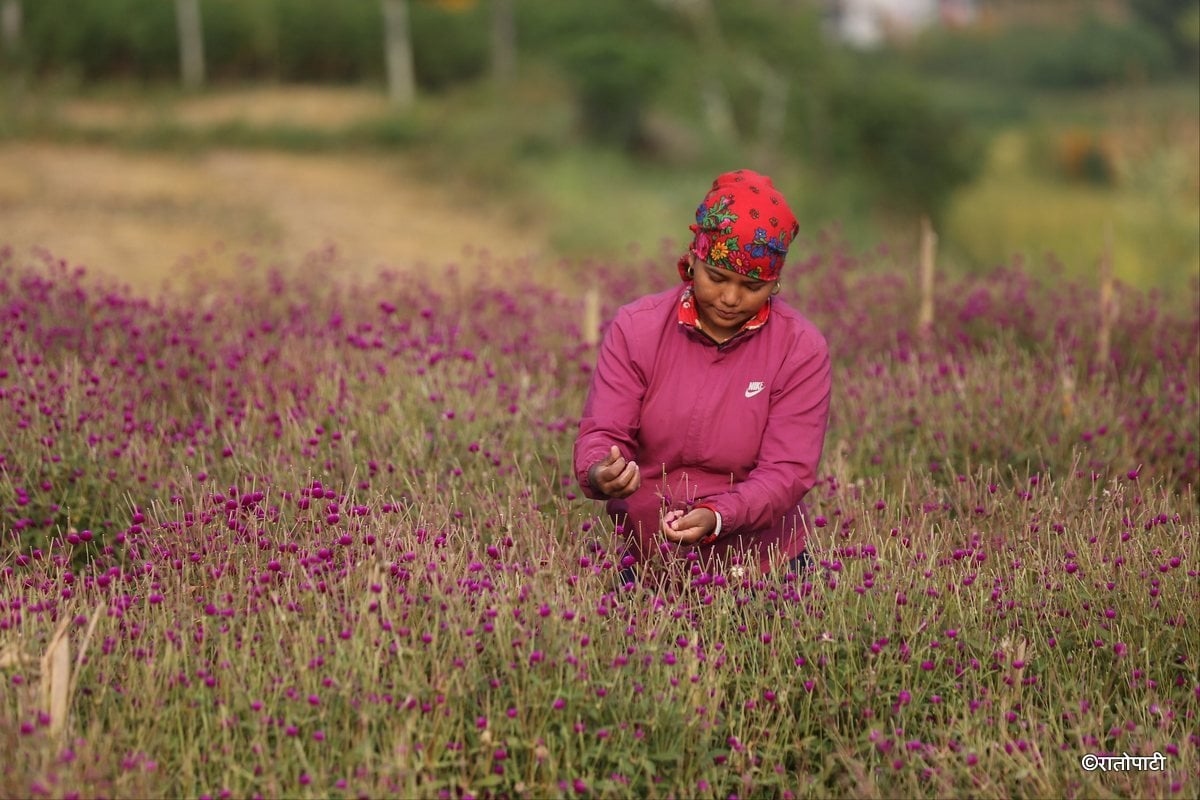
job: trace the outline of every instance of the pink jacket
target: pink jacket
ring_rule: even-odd
[[[807,523],[801,501],[815,482],[826,430],[831,390],[831,371],[827,343],[812,323],[775,297],[766,324],[718,346],[701,332],[678,321],[679,300],[686,285],[635,300],[619,310],[603,339],[573,452],[576,476],[586,496],[603,499],[588,483],[587,471],[616,444],[625,458],[639,463],[642,486],[626,500],[609,499],[606,510],[630,537],[630,552],[641,561],[657,556],[684,556],[693,549],[703,557],[726,556],[732,551],[747,552],[765,571],[803,551]],[[660,533],[660,515],[671,508],[685,508],[700,502],[710,503],[722,516],[722,533],[714,544],[689,547],[669,543]]]

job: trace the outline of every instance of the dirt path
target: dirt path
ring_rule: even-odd
[[[544,237],[508,219],[502,207],[486,198],[455,196],[449,189],[417,180],[401,156],[301,155],[248,151],[216,151],[191,156],[120,151],[96,147],[32,143],[0,144],[0,245],[12,245],[23,258],[40,246],[62,259],[146,288],[157,288],[185,263],[227,273],[235,269],[237,253],[251,252],[292,264],[313,250],[336,246],[343,269],[373,271],[380,267],[436,269],[453,262],[465,270],[502,267],[519,259],[539,259],[544,253]]]

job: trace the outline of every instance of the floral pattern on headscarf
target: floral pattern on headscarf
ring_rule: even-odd
[[[689,252],[707,263],[757,280],[770,281],[778,278],[789,247],[798,232],[798,223],[783,197],[774,187],[770,178],[748,170],[738,170],[720,175],[697,208],[695,216],[696,222],[689,227],[694,235]],[[686,253],[679,261],[680,277],[688,281]]]

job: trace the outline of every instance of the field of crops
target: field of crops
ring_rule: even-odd
[[[148,295],[56,261],[0,250],[0,796],[13,797],[978,797],[1194,797],[1200,789],[1200,305],[1029,274],[1018,265],[937,285],[932,326],[917,330],[918,284],[885,249],[860,253],[825,235],[789,264],[783,292],[825,332],[835,360],[833,414],[818,486],[810,493],[812,570],[760,576],[747,564],[708,574],[682,557],[638,586],[619,587],[620,545],[600,507],[578,495],[570,469],[571,444],[595,356],[584,292],[563,293],[514,270],[482,280],[485,269],[363,273],[330,250],[282,267],[246,257],[232,279],[192,275],[171,293]],[[599,320],[673,276],[673,252],[624,263],[561,265],[599,293]],[[1156,757],[1136,771],[1096,756]]]

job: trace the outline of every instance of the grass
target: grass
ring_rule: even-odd
[[[793,153],[760,162],[741,150],[712,143],[684,118],[656,117],[653,151],[634,159],[581,141],[570,94],[559,77],[539,73],[527,75],[507,93],[485,83],[422,99],[416,110],[402,114],[370,101],[360,89],[324,93],[331,117],[321,118],[313,91],[282,87],[280,96],[294,95],[293,112],[263,93],[230,91],[201,96],[118,86],[82,92],[67,85],[34,97],[29,90],[8,95],[4,136],[105,144],[137,150],[240,148],[310,153],[371,152],[408,155],[429,182],[462,186],[463,195],[486,197],[544,228],[558,256],[622,258],[630,242],[653,251],[664,238],[683,238],[691,207],[678,199],[700,194],[714,174],[737,163],[769,171],[792,198],[805,230],[813,235],[834,222],[862,249],[882,240],[900,244],[915,239],[916,223],[881,217],[876,200],[858,178],[813,165]],[[1169,298],[1188,292],[1200,269],[1198,122],[1193,85],[1132,86],[1095,93],[1046,93],[971,104],[982,90],[943,80],[930,84],[985,131],[992,141],[989,164],[978,180],[954,197],[941,233],[943,268],[955,273],[988,271],[1018,255],[1038,265],[1052,252],[1075,280],[1092,277],[1108,230],[1112,231],[1115,268],[1119,278],[1141,289],[1158,288]],[[1094,137],[1112,152],[1112,181],[1090,184],[1074,176],[1064,142],[1074,136]]]
[[[1125,286],[1107,359],[1098,358],[1097,289],[1063,280],[1047,291],[1020,269],[943,281],[933,330],[916,333],[914,283],[880,256],[823,235],[790,265],[785,292],[824,330],[834,352],[836,400],[819,481],[810,494],[812,572],[762,575],[733,563],[706,573],[682,554],[633,589],[616,586],[622,543],[596,505],[577,496],[569,452],[595,353],[580,328],[581,302],[536,282],[500,285],[386,272],[362,278],[326,250],[299,264],[268,268],[248,256],[239,275],[148,297],[57,265],[0,256],[0,324],[13,359],[0,370],[0,741],[13,756],[0,765],[0,794],[11,796],[829,797],[1189,797],[1200,774],[1200,639],[1197,628],[1200,307],[1177,315]],[[618,304],[673,279],[632,260],[591,263],[605,319]],[[1163,755],[1163,771],[1084,771],[1086,754]],[[63,623],[70,658],[44,660]],[[65,707],[46,701],[43,688],[68,686]]]
[[[1200,274],[1200,204],[1188,160],[1181,151],[1164,149],[1128,168],[1129,172],[1123,179],[1130,187],[1120,190],[1079,180],[1066,182],[1052,173],[1054,162],[1039,167],[1030,136],[1011,131],[995,141],[991,164],[977,183],[963,191],[951,213],[946,229],[949,240],[975,263],[985,263],[997,253],[1018,254],[1034,265],[1051,256],[1065,265],[1068,274],[1080,277],[1095,274],[1110,241],[1115,270],[1121,279],[1133,285],[1171,293],[1193,287]],[[1065,236],[1066,230],[1086,234]]]

